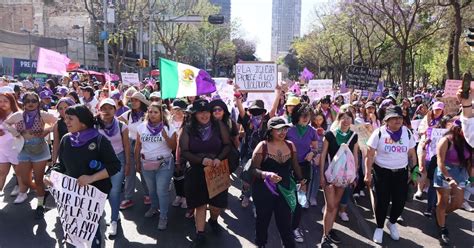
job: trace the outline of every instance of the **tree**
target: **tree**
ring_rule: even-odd
[[[233,38],[232,42],[236,48],[236,56],[235,63],[241,60],[242,61],[255,61],[257,60],[256,56],[255,58],[256,46],[254,42],[249,41],[242,38]]]
[[[407,79],[406,75],[407,65],[406,56],[409,49],[415,46],[435,33],[442,28],[441,21],[445,15],[445,11],[437,8],[435,4],[430,1],[414,0],[387,1],[383,0],[367,0],[354,3],[354,8],[366,17],[371,19],[375,23],[393,40],[399,50],[400,71],[399,75],[403,98],[407,96]]]

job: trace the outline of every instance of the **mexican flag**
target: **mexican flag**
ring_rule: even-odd
[[[215,83],[209,74],[205,71],[189,65],[176,62],[168,59],[160,58],[160,73],[161,93],[162,99],[175,98],[179,98],[189,96],[196,96],[208,94],[216,91]]]

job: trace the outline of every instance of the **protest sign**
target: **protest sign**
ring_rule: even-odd
[[[444,97],[439,100],[445,104],[444,114],[452,114],[456,115],[459,111],[460,107],[460,103],[458,102],[457,98],[453,97]]]
[[[445,87],[443,97],[456,97],[457,92],[462,83],[462,80],[455,80],[448,79],[445,83]],[[474,81],[472,81],[471,84],[470,88],[474,88]]]
[[[229,112],[232,112],[232,108],[234,105],[234,86],[226,82],[228,81],[227,77],[225,81],[219,78],[220,79],[212,78],[215,80],[216,84],[216,92],[215,92],[211,94],[213,98],[220,99],[227,105]]]
[[[418,131],[418,128],[422,120],[423,119],[419,119],[417,120],[411,120],[411,125],[414,137],[416,142],[418,142],[420,138]]]
[[[366,90],[373,92],[377,91],[380,75],[381,77],[381,71],[380,69],[364,67],[360,66],[348,66],[346,87],[351,87],[355,89]]]
[[[231,184],[230,181],[230,175],[228,163],[228,159],[222,161],[220,166],[216,167],[212,166],[208,166],[204,167],[205,177],[209,195],[210,199],[229,188]]]
[[[139,78],[138,73],[126,73],[122,72],[121,74],[122,80],[123,85],[131,86],[132,85],[139,85],[140,83],[140,82]]]
[[[435,154],[436,156],[436,148],[437,144],[439,141],[448,130],[449,129],[432,128],[428,128],[426,134],[428,139],[432,140],[431,141],[429,144],[427,149],[426,150],[426,160],[429,161]]]
[[[67,67],[70,61],[70,59],[66,56],[54,51],[42,48],[39,48],[38,60],[37,67],[37,72],[45,73],[55,75],[59,75],[63,76],[68,75],[67,71]]]
[[[253,101],[257,100],[261,100],[264,102],[264,106],[268,113],[271,109],[274,101],[275,99],[275,92],[269,93],[271,92],[259,93],[255,93],[249,92],[247,96],[247,98],[246,103],[249,104]]]
[[[235,83],[239,86],[241,91],[266,92],[273,92],[276,87],[278,82],[277,65],[272,62],[241,62],[236,64],[235,73]]]
[[[103,212],[105,203],[108,195],[102,192],[95,187],[90,185],[84,186],[79,186],[76,179],[52,170],[50,178],[53,185],[50,191],[56,202],[58,212],[63,229],[65,238],[67,242],[77,247],[91,247],[92,242],[99,227],[99,222]]]
[[[350,128],[358,135],[358,143],[361,150],[366,151],[367,147],[367,142],[373,132],[373,127],[371,124],[365,123],[361,123],[363,124],[357,124]]]
[[[333,96],[334,92],[332,87],[333,83],[333,79],[324,79],[320,80],[310,80],[308,83],[308,93],[307,93],[310,100],[314,100],[319,99],[327,95]]]

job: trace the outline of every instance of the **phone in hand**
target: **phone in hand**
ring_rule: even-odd
[[[462,85],[462,90],[461,97],[464,99],[469,99],[470,90],[472,78],[472,76],[470,72],[466,72],[463,76]]]

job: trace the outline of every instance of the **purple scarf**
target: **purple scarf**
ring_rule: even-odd
[[[254,132],[258,131],[258,130],[260,127],[262,123],[263,117],[262,115],[258,116],[252,116],[250,120],[253,126],[253,130]]]
[[[264,180],[265,184],[269,190],[270,190],[273,195],[278,196],[279,196],[279,195],[276,190],[277,187],[275,183],[271,182],[269,176],[266,176]]]
[[[134,110],[131,111],[132,123],[134,123],[140,121],[141,117],[142,119],[145,113],[142,111],[132,111]]]
[[[148,121],[146,126],[148,130],[151,134],[153,136],[155,136],[159,135],[162,130],[164,126],[163,122],[161,122],[157,124],[153,125],[152,123]]]
[[[32,128],[37,118],[39,118],[39,112],[38,110],[34,110],[32,111],[24,111],[23,114],[23,118],[25,126],[25,130],[26,128],[28,130]]]
[[[112,137],[116,135],[119,130],[119,122],[114,118],[111,124],[105,125],[103,129],[105,134],[109,137]]]
[[[199,135],[202,141],[208,141],[210,139],[212,131],[212,127],[211,122],[206,123],[208,124],[203,125],[199,125],[198,130]]]
[[[442,115],[437,118],[432,119],[430,122],[430,127],[437,125],[439,123],[443,116]]]
[[[99,134],[97,130],[93,128],[89,128],[78,132],[71,133],[70,138],[71,143],[72,147],[80,147],[84,145],[89,141],[94,138],[98,136]]]
[[[387,134],[388,132],[390,136],[393,141],[398,142],[401,138],[403,132],[403,128],[401,128],[397,131],[393,132],[387,128],[386,127]]]

